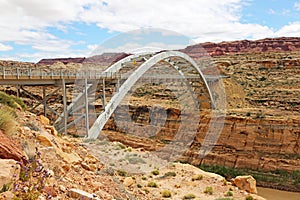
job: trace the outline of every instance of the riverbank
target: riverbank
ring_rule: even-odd
[[[199,168],[203,170],[211,172],[222,175],[223,176],[228,180],[237,176],[242,175],[251,175],[255,178],[257,182],[257,186],[270,188],[278,190],[282,190],[292,192],[298,192],[299,194],[299,200],[300,198],[300,172],[298,171],[292,171],[290,172],[282,170],[268,171],[270,172],[261,171],[257,171],[246,169],[238,169],[227,167],[216,165],[212,166],[206,165],[200,165]]]

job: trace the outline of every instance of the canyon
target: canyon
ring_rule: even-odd
[[[209,56],[218,69],[220,74],[224,76],[221,80],[225,87],[226,95],[226,117],[224,121],[224,127],[216,143],[210,152],[204,158],[200,156],[200,150],[205,139],[211,115],[209,110],[203,109],[200,113],[200,121],[198,131],[190,136],[187,130],[186,137],[195,137],[187,150],[181,153],[177,159],[183,162],[187,162],[196,166],[205,165],[217,165],[266,173],[273,173],[283,171],[289,173],[296,173],[300,171],[300,84],[300,38],[270,38],[256,41],[247,41],[249,40],[215,43],[204,43],[187,47],[181,51],[192,57],[200,66],[202,57]],[[169,94],[162,94],[160,85],[154,86],[143,85],[144,95],[133,94],[129,103],[130,122],[126,122],[127,118],[120,113],[118,120],[129,124],[128,129],[124,130],[117,125],[113,116],[105,126],[104,136],[113,141],[118,141],[135,148],[143,148],[150,151],[157,151],[173,141],[181,123],[180,111],[171,99]],[[31,63],[23,63],[8,61],[1,61],[0,65],[5,66],[11,65],[47,68],[68,69],[70,65],[75,69],[82,66],[86,63],[101,63],[105,66],[122,58],[128,54],[121,53],[119,54],[107,54],[89,58],[71,58],[43,60],[37,64]],[[154,135],[149,135],[150,108],[154,105],[158,106],[167,117],[164,123],[152,128],[159,131]],[[299,183],[294,180],[289,180],[285,182],[279,182],[275,178],[273,184],[267,181],[258,181],[259,185],[300,192]],[[2,88],[11,93],[15,93],[15,88]],[[119,112],[123,113],[125,108],[120,105]],[[41,108],[37,114],[41,114]],[[28,102],[33,101],[25,98]],[[59,97],[57,101],[62,102]]]

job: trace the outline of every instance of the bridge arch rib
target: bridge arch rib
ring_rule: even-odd
[[[178,57],[185,60],[190,63],[197,72],[204,83],[209,95],[211,102],[213,108],[215,104],[212,93],[204,76],[200,69],[194,60],[187,55],[181,52],[175,51],[167,51],[156,54],[147,60],[134,71],[121,86],[118,91],[110,100],[108,104],[106,104],[104,111],[100,114],[88,132],[88,138],[95,139],[98,137],[102,129],[108,120],[122,100],[138,80],[142,77],[144,73],[148,71],[152,66],[161,61],[171,57]],[[122,63],[127,62],[136,57],[136,55],[132,55],[122,59],[116,63],[111,67],[106,70],[105,73],[110,72],[116,72],[122,68]],[[179,68],[174,68],[182,75],[183,75]]]

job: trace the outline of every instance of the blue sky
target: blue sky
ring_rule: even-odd
[[[0,59],[6,59],[36,62],[42,58],[91,56],[102,52],[123,51],[133,51],[140,48],[148,47],[174,49],[180,48],[192,43],[205,42],[217,42],[244,39],[259,39],[269,37],[294,36],[300,36],[300,0],[189,0],[185,1],[179,0],[151,0],[147,1],[137,0],[54,0],[49,1],[31,0],[0,0],[1,11],[0,16]],[[150,33],[147,28],[155,28]]]

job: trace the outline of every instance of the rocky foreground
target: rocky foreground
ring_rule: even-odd
[[[215,199],[219,198],[238,199],[264,199],[252,193],[256,193],[255,180],[251,177],[239,177],[229,183],[221,176],[203,171],[188,164],[172,163],[157,167],[159,163],[155,163],[151,157],[144,156],[149,153],[142,149],[133,149],[117,142],[101,141],[90,141],[78,138],[58,135],[55,129],[50,125],[47,118],[26,112],[17,111],[18,131],[13,136],[8,136],[1,131],[0,136],[1,140],[0,149],[0,189],[0,199],[14,199],[15,195],[19,195],[19,199],[29,199],[27,195],[32,194],[33,199],[162,199],[166,198],[173,199]],[[130,164],[136,167],[140,164],[146,168],[136,172],[131,170],[126,171],[119,168],[122,164],[103,159],[106,154],[104,150],[110,155],[123,159],[123,165]],[[32,175],[28,180],[24,178],[28,173]],[[28,170],[33,166],[35,171]],[[28,163],[28,159],[34,164]],[[38,188],[39,184],[44,187]]]

